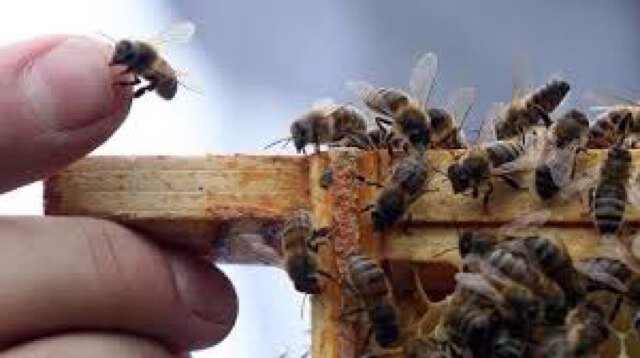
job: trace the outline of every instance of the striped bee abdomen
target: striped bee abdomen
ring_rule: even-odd
[[[615,183],[601,183],[595,190],[593,201],[593,208],[595,215],[596,226],[601,235],[613,235],[617,234],[621,226],[626,204],[626,190],[623,184]]]
[[[357,290],[363,298],[365,305],[369,306],[370,300],[375,301],[380,297],[386,297],[389,291],[388,285],[384,273],[378,264],[373,260],[363,255],[354,254],[348,257],[347,262],[352,282]]]
[[[530,98],[530,102],[541,107],[545,112],[549,113],[555,110],[555,109],[562,101],[571,88],[568,82],[561,80],[554,79],[533,93]]]
[[[525,150],[523,145],[519,143],[512,141],[497,141],[490,144],[485,148],[494,167],[499,167],[504,164],[511,162],[517,159],[524,154]]]

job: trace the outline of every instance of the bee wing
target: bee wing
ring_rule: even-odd
[[[464,272],[460,272],[455,275],[455,279],[460,287],[484,296],[497,303],[503,302],[504,298],[502,294],[487,280],[483,274],[479,273]]]
[[[550,211],[546,210],[539,210],[520,215],[508,223],[500,227],[499,232],[500,236],[517,236],[524,231],[531,228],[538,228],[548,221],[550,215]]]
[[[627,185],[627,189],[628,199],[629,203],[637,208],[640,208],[640,184],[637,180],[639,178],[636,178],[636,180],[633,180]]]
[[[594,270],[583,262],[582,261],[574,263],[575,269],[580,273],[592,280],[600,283],[610,287],[619,292],[624,293],[628,290],[625,284],[615,277],[603,271],[598,270]]]
[[[478,129],[476,130],[477,134],[476,143],[489,143],[493,142],[497,140],[495,129],[495,123],[498,119],[505,112],[506,104],[502,102],[494,102],[490,107],[485,116],[482,120]]]
[[[170,44],[183,44],[189,42],[195,33],[196,29],[195,24],[189,21],[183,21],[174,23],[164,30],[150,37],[147,42],[158,48]]]
[[[204,94],[204,89],[202,85],[195,80],[192,75],[191,77],[188,72],[180,70],[176,70],[176,78],[178,79],[178,83],[183,87],[193,92],[200,94]]]
[[[451,95],[445,107],[445,111],[451,115],[457,128],[462,128],[469,112],[475,101],[475,95],[476,91],[475,87],[465,87],[457,90]]]
[[[573,170],[573,166],[577,148],[577,144],[575,145],[570,145],[564,148],[554,148],[547,152],[543,152],[543,154],[540,158],[540,163],[545,164],[549,169],[553,181],[558,187],[562,188],[569,184]]]
[[[587,100],[592,101],[601,105],[602,106],[595,106],[596,108],[600,107],[605,108],[609,107],[622,105],[629,106],[636,106],[640,105],[638,101],[634,100],[618,94],[616,94],[610,91],[591,91],[585,93],[584,98]]]
[[[328,115],[345,105],[336,103],[333,99],[329,98],[322,98],[313,102],[311,106],[310,110],[315,111],[322,111],[326,115]]]
[[[539,134],[533,133],[528,133],[525,135],[524,148],[524,153],[515,160],[505,163],[499,167],[492,169],[492,174],[497,175],[532,170],[537,162],[542,150],[541,146],[543,145],[544,141]]]
[[[350,80],[345,83],[345,87],[364,103],[370,111],[374,111],[367,104],[372,103],[379,90],[379,88],[366,81],[356,81]],[[383,114],[388,116],[391,114],[391,110],[388,108],[381,108]]]
[[[430,94],[437,70],[438,65],[437,56],[433,53],[428,53],[422,55],[414,67],[411,73],[409,83],[409,95],[426,109],[426,104]]]
[[[640,274],[640,259],[632,251],[632,247],[633,241],[638,240],[637,232],[633,238],[630,238],[631,242],[624,242],[624,240],[629,238],[622,238],[618,237],[614,238],[614,242],[619,259],[625,263],[630,270],[637,274]]]
[[[528,71],[529,67],[526,62],[527,62],[524,55],[520,54],[520,55],[514,57],[512,61],[512,70],[511,97],[512,101],[518,100],[523,98],[530,92],[529,81],[530,76]]]
[[[596,183],[598,179],[598,175],[597,173],[600,165],[594,164],[582,170],[581,173],[575,175],[575,178],[562,188],[559,194],[559,199],[563,202],[569,201],[573,199],[577,196],[582,196],[585,191],[589,188],[593,187]]]

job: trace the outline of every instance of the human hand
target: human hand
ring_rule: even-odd
[[[188,350],[216,344],[228,334],[235,321],[238,305],[235,291],[226,276],[209,263],[161,248],[148,239],[109,221],[85,218],[0,217],[0,347],[6,357],[164,357],[184,354]],[[4,192],[38,179],[84,155],[108,138],[122,122],[128,112],[131,99],[130,89],[112,85],[112,72],[108,65],[111,49],[109,45],[83,37],[56,36],[36,39],[0,49],[0,171],[0,191]]]

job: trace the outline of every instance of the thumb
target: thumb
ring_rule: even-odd
[[[111,135],[124,119],[129,109],[131,96],[128,89],[113,85],[114,74],[108,64],[112,49],[108,44],[85,37],[61,36],[51,36],[37,39],[0,49],[0,129],[0,173],[0,193],[41,178],[48,172],[59,168],[84,155],[99,145]]]

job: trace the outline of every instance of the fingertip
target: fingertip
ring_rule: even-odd
[[[65,130],[83,127],[110,116],[128,105],[130,98],[127,94],[127,89],[113,84],[113,70],[109,66],[109,53],[111,46],[107,43],[86,37],[70,36],[56,38],[48,50],[38,54],[23,68],[18,88],[23,107],[28,111],[25,115],[59,130]]]
[[[238,296],[230,279],[211,262],[174,253],[169,253],[169,266],[174,277],[174,283],[182,304],[190,310],[193,316],[200,321],[197,325],[206,330],[192,336],[201,337],[193,342],[191,348],[196,347],[202,348],[217,344],[225,338],[230,333],[234,326],[238,315]]]
[[[0,157],[0,169],[5,174],[0,180],[0,191],[6,191],[40,178],[46,174],[82,157],[105,141],[123,122],[129,111],[132,99],[130,87],[114,85],[118,70],[108,66],[114,45],[98,39],[86,37],[57,35],[43,37],[11,45],[0,50],[0,114],[0,126],[5,129],[0,135],[0,152],[4,153],[4,159]]]

